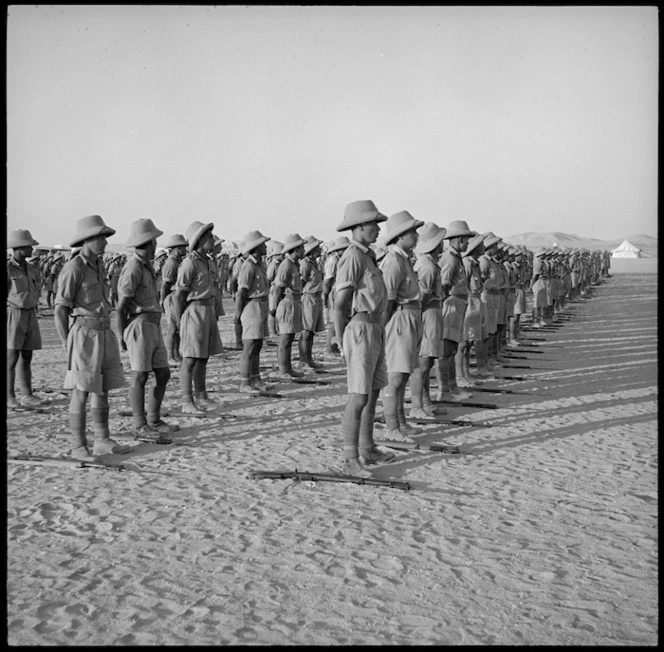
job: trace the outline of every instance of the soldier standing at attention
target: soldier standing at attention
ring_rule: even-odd
[[[437,261],[443,250],[443,241],[447,230],[430,221],[421,228],[418,243],[415,250],[417,258],[414,268],[417,275],[422,302],[422,338],[419,353],[419,367],[413,370],[410,380],[412,403],[410,418],[427,418],[443,412],[434,408],[430,396],[430,373],[435,362],[441,357],[443,350],[443,319],[442,314],[443,294],[440,269]]]
[[[276,311],[275,294],[276,288],[273,284],[278,268],[283,259],[282,251],[283,249],[283,243],[271,239],[267,244],[267,252],[265,258],[267,262],[266,276],[269,285],[268,304],[268,328],[270,336],[278,336],[278,332],[274,312]]]
[[[181,353],[183,358],[180,374],[180,384],[183,404],[181,409],[185,413],[196,413],[203,409],[216,407],[216,403],[209,398],[206,388],[206,373],[209,356],[221,353],[223,348],[218,328],[216,312],[216,289],[214,275],[216,271],[211,263],[207,254],[213,250],[214,242],[212,231],[214,223],[204,224],[195,220],[188,228],[185,234],[188,244],[189,254],[182,262],[179,268],[175,289],[174,305],[176,315],[181,315],[180,321]]]
[[[486,337],[481,347],[475,350],[478,355],[476,377],[481,378],[496,378],[492,372],[494,357],[492,351],[492,343],[498,328],[498,320],[500,305],[500,278],[498,264],[494,257],[498,249],[501,238],[488,231],[484,236],[484,253],[480,256],[479,261],[482,284],[481,300],[485,310]]]
[[[468,285],[468,301],[464,317],[461,340],[455,358],[455,369],[457,385],[463,388],[469,388],[476,384],[475,379],[471,376],[469,362],[470,350],[474,346],[478,364],[484,353],[482,348],[486,335],[486,310],[481,300],[482,282],[478,259],[484,253],[484,235],[477,234],[470,239],[462,258],[463,265]]]
[[[338,347],[334,342],[335,335],[334,322],[335,284],[338,263],[344,251],[350,244],[349,238],[342,236],[334,240],[327,252],[324,269],[323,294],[323,301],[327,314],[328,325],[325,351],[326,355],[337,357],[341,355]]]
[[[456,382],[455,367],[455,356],[457,352],[459,343],[462,339],[462,332],[468,298],[468,284],[461,257],[462,253],[466,250],[469,239],[475,234],[468,227],[466,221],[458,220],[449,224],[445,238],[449,243],[441,258],[441,281],[443,289],[447,297],[444,301],[443,308],[443,351],[441,369],[441,383],[438,394],[438,400],[463,400],[473,395],[459,389]]]
[[[256,390],[263,391],[271,388],[260,379],[260,354],[264,339],[268,334],[268,299],[269,287],[263,261],[266,251],[266,242],[270,239],[258,231],[252,231],[245,236],[242,254],[245,259],[238,276],[238,285],[236,295],[236,314],[235,319],[241,321],[243,342],[243,350],[240,360],[240,392],[250,393]]]
[[[178,269],[187,252],[187,242],[182,234],[173,234],[163,247],[169,252],[162,269],[162,275],[160,291],[160,302],[164,311],[166,322],[166,329],[165,344],[170,365],[177,365],[183,361],[179,350],[180,343],[179,328],[179,321],[174,312],[173,302],[174,296],[173,291],[177,278]]]
[[[344,472],[349,475],[371,477],[372,473],[366,466],[394,460],[396,456],[390,452],[382,452],[374,443],[373,434],[376,403],[380,391],[388,382],[385,358],[385,338],[384,317],[387,307],[387,291],[380,271],[375,262],[371,244],[375,242],[380,231],[379,223],[387,220],[371,200],[361,200],[347,204],[342,223],[336,228],[339,232],[352,230],[352,237],[337,266],[335,310],[334,315],[336,340],[347,366],[348,401],[344,410],[342,422],[344,462]]]
[[[419,368],[419,353],[422,337],[421,294],[417,275],[409,258],[418,240],[417,229],[425,223],[417,220],[407,211],[402,211],[388,217],[385,244],[389,249],[380,266],[387,291],[388,302],[385,319],[385,351],[388,374],[388,384],[383,390],[383,404],[386,427],[385,438],[400,441],[412,441],[409,436],[419,432],[406,422],[404,402],[406,385],[411,374]]]
[[[179,426],[163,421],[160,416],[161,406],[170,376],[167,354],[160,327],[162,311],[159,298],[159,288],[152,264],[157,245],[157,238],[164,233],[156,227],[151,219],[140,219],[132,223],[130,237],[125,246],[134,248],[134,254],[129,257],[122,270],[118,283],[117,325],[121,338],[122,350],[128,350],[131,370],[129,400],[133,415],[133,424],[137,434],[172,432],[179,430]],[[150,371],[154,373],[155,382],[149,391],[147,417],[145,410],[145,390]]]
[[[21,407],[35,407],[43,402],[33,394],[31,364],[34,350],[42,349],[42,344],[38,320],[37,310],[42,284],[42,278],[38,262],[29,262],[34,246],[40,244],[31,235],[28,230],[19,229],[8,233],[7,248],[13,251],[7,262],[7,292],[6,296],[7,314],[7,404],[9,408],[18,407],[15,395],[15,376],[19,358],[21,363],[18,367],[19,382],[21,389]]]
[[[110,438],[108,391],[126,385],[117,338],[111,327],[109,314],[111,309],[105,271],[101,262],[108,238],[115,233],[98,214],[78,219],[76,236],[71,243],[72,247],[80,247],[79,253],[64,265],[60,275],[54,315],[56,329],[67,352],[68,368],[63,387],[72,390],[69,409],[69,418],[72,446],[71,457],[83,460],[92,460],[86,441],[86,407],[88,395],[92,393],[91,402],[92,428],[95,436],[94,455],[129,452],[131,446],[118,444]],[[70,318],[73,322],[70,329]]]
[[[284,259],[279,266],[274,280],[275,290],[275,314],[279,336],[278,359],[280,380],[286,380],[303,377],[305,373],[292,369],[291,353],[292,345],[296,334],[302,330],[302,311],[301,298],[302,290],[299,267],[299,261],[303,257],[305,240],[297,234],[289,234],[285,240],[283,249]]]
[[[323,276],[319,267],[318,261],[321,251],[320,246],[322,242],[313,236],[308,237],[304,246],[304,256],[300,262],[300,275],[302,287],[302,330],[299,341],[299,364],[300,368],[308,367],[315,370],[322,365],[314,361],[312,352],[315,333],[321,332],[325,330],[322,295],[323,291]]]

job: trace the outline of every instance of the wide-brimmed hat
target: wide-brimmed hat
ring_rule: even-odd
[[[76,234],[74,239],[70,242],[70,246],[79,246],[86,240],[101,235],[106,237],[116,234],[115,230],[107,226],[99,215],[93,215],[84,217],[78,220],[76,224]]]
[[[534,251],[534,257],[538,257],[542,258],[545,257],[546,253],[545,249],[541,248]]]
[[[265,236],[258,230],[255,230],[248,233],[244,238],[242,250],[241,249],[242,254],[246,254],[254,250],[255,248],[269,240],[269,238]]]
[[[341,250],[346,249],[350,244],[350,240],[345,236],[340,236],[334,240],[330,243],[327,249],[327,253],[332,253]]]
[[[384,222],[388,218],[379,211],[372,200],[359,200],[348,204],[347,205],[344,212],[344,218],[342,222],[336,229],[338,232],[351,229],[356,226],[367,223],[374,222]]]
[[[186,246],[188,245],[187,241],[182,234],[172,234],[163,246],[166,250],[174,247],[182,246]]]
[[[389,250],[385,244],[384,238],[381,243],[377,242],[371,245],[370,245],[374,253],[376,258],[376,262],[378,262],[384,258],[387,254]]]
[[[390,245],[400,236],[411,230],[417,229],[424,225],[424,222],[416,219],[407,211],[401,211],[390,216],[387,221],[387,232],[385,238],[385,244]]]
[[[300,234],[294,233],[296,234],[289,234],[285,239],[282,251],[282,253],[286,254],[302,245],[306,244],[306,240],[299,235]]]
[[[267,251],[266,258],[269,258],[278,255],[282,253],[284,244],[282,242],[275,240],[270,240],[267,244]]]
[[[155,258],[159,258],[163,256],[165,256],[169,253],[163,248],[158,248],[155,252]]]
[[[7,249],[13,249],[30,246],[38,245],[39,243],[33,238],[28,230],[23,229],[20,229],[9,232],[7,239]]]
[[[188,228],[185,233],[185,236],[189,244],[188,248],[190,252],[195,249],[200,239],[208,230],[212,230],[214,227],[214,223],[209,223],[205,224],[199,221],[194,221]]]
[[[135,221],[131,224],[131,231],[129,239],[126,241],[125,245],[129,247],[138,247],[152,240],[156,240],[159,236],[163,235],[163,231],[157,229],[153,222],[150,218],[142,218]]]
[[[304,246],[305,255],[309,253],[319,246],[324,242],[318,239],[314,236],[310,236],[306,238],[306,242]]]
[[[475,234],[469,241],[466,249],[463,255],[468,256],[472,252],[479,246],[482,245],[486,248],[485,241],[484,243],[485,238],[483,234]]]
[[[434,250],[439,244],[443,242],[447,229],[439,226],[433,222],[428,222],[423,225],[419,232],[419,238],[418,243],[415,249],[416,253],[421,254],[425,254]]]
[[[467,236],[472,237],[475,232],[471,231],[467,224],[467,222],[462,220],[453,220],[449,225],[447,229],[447,233],[445,237],[448,240],[456,237],[460,237]]]
[[[501,242],[502,238],[498,237],[492,232],[488,232],[483,234],[484,240],[484,245],[486,249],[497,243]]]

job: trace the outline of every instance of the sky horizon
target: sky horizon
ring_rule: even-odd
[[[465,219],[471,229],[504,237],[527,232],[559,232],[611,241],[637,233],[658,237],[658,6],[440,7],[9,5],[7,19],[7,231],[26,227],[42,245],[70,244],[78,218],[97,213],[116,231],[108,246],[125,244],[134,220],[149,216],[165,234],[184,233],[193,220],[215,223],[214,234],[236,242],[255,229],[278,241],[293,233],[329,240],[335,237],[347,202],[371,198],[386,216],[406,209],[418,219],[447,226],[451,220]]]

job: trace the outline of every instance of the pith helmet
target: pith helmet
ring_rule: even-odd
[[[188,245],[187,241],[182,234],[172,234],[163,246],[164,248],[169,249],[175,247],[182,246],[186,246]]]
[[[424,222],[416,219],[407,211],[401,211],[389,217],[387,221],[387,233],[385,239],[385,244],[392,244],[396,239],[410,230],[417,229],[424,225]]]
[[[447,233],[445,237],[448,240],[456,237],[460,237],[467,236],[471,237],[476,233],[469,229],[466,221],[460,220],[455,220],[450,223],[447,229]]]
[[[199,221],[194,221],[188,228],[185,234],[185,236],[189,243],[188,248],[190,252],[194,251],[201,237],[208,231],[214,229],[214,223],[209,223],[205,224]]]
[[[305,254],[307,254],[314,250],[317,247],[323,243],[323,241],[318,239],[314,236],[309,236],[306,240],[304,247]]]
[[[432,251],[441,243],[442,243],[447,232],[447,229],[439,226],[433,222],[428,222],[422,226],[419,232],[419,239],[416,248],[416,253],[426,254]]]
[[[255,230],[248,233],[245,237],[243,242],[244,242],[242,249],[242,254],[246,254],[252,251],[261,244],[266,242],[270,239],[257,230]]]
[[[159,236],[163,235],[163,231],[157,229],[152,220],[148,218],[142,218],[132,223],[130,237],[125,244],[129,247],[138,247],[154,239],[156,240]]]
[[[7,239],[7,249],[13,249],[30,246],[38,245],[39,243],[33,239],[29,231],[22,229],[9,232]]]
[[[371,222],[383,222],[387,220],[386,216],[379,212],[373,201],[369,200],[359,200],[348,204],[347,205],[344,212],[344,218],[341,224],[335,229],[339,232],[351,229],[356,226]]]
[[[340,236],[331,242],[328,249],[327,248],[327,253],[330,253],[345,249],[350,245],[350,240],[345,236]]]
[[[117,232],[105,224],[103,219],[98,214],[81,218],[77,221],[75,238],[70,242],[70,246],[80,246],[86,240],[101,235],[107,237],[113,235]]]
[[[285,239],[283,248],[282,253],[286,254],[300,246],[305,244],[306,240],[302,238],[299,234],[295,233],[296,234],[289,234]]]

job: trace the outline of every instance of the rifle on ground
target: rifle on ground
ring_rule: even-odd
[[[432,403],[439,404],[447,404],[457,406],[470,407],[488,409],[497,409],[497,404],[460,401],[444,400],[440,401],[436,400],[432,400]]]
[[[262,479],[266,478],[277,479],[293,479],[297,481],[315,481],[345,483],[350,483],[364,485],[382,486],[407,490],[411,488],[410,483],[393,480],[386,480],[375,478],[366,478],[338,473],[320,473],[302,472],[297,470],[291,471],[254,471],[250,472],[250,477],[256,479]]]
[[[447,454],[460,454],[460,449],[457,445],[441,444],[433,444],[427,445],[410,442],[403,442],[391,440],[374,441],[376,445],[391,448],[398,450],[413,450],[439,452]]]
[[[12,456],[8,457],[8,461],[14,463],[18,463],[30,465],[49,466],[67,466],[77,468],[97,468],[114,470],[119,471],[125,470],[124,464],[115,464],[80,460],[69,457],[53,457],[22,455],[18,456]]]

